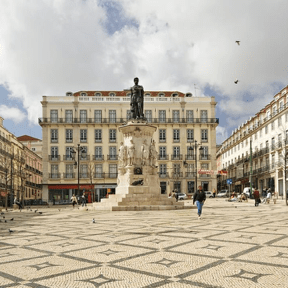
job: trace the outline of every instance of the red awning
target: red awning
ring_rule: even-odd
[[[67,189],[78,189],[78,185],[72,184],[60,184],[56,185],[48,185],[48,189],[50,190]],[[84,185],[86,184],[82,185],[84,184],[80,185],[80,189],[93,189],[94,187],[94,185],[88,185],[90,184]]]

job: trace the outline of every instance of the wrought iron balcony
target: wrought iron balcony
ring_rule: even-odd
[[[158,154],[158,160],[169,160],[169,155],[165,154],[167,155],[164,155]]]
[[[118,155],[112,155],[114,154],[110,155],[107,155],[107,160],[118,160]]]
[[[63,173],[63,178],[66,179],[74,179],[75,177],[75,173]]]
[[[104,159],[104,155],[93,155],[93,160],[96,161],[103,161]]]
[[[171,156],[171,160],[182,160],[182,154],[177,154],[179,155],[172,154]]]
[[[60,155],[49,155],[49,160],[52,161],[60,161]]]
[[[52,179],[60,179],[61,178],[61,174],[59,173],[49,173],[49,178]]]

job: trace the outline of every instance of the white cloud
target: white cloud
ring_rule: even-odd
[[[5,105],[0,105],[0,116],[5,119],[13,120],[16,123],[21,123],[26,117],[26,116],[20,109],[13,107],[9,107]]]
[[[288,2],[284,0],[262,0],[261,5],[256,1],[236,1],[220,0],[216,1],[166,0],[149,1],[145,0],[117,0],[117,7],[122,7],[119,18],[122,22],[118,31],[113,34],[109,34],[102,23],[109,23],[109,16],[113,17],[113,28],[118,14],[108,15],[105,7],[95,0],[40,0],[20,1],[1,0],[0,5],[0,67],[0,83],[8,86],[12,96],[21,99],[28,114],[28,119],[36,123],[41,114],[41,95],[63,95],[67,91],[106,89],[121,90],[131,85],[135,76],[140,77],[140,82],[146,90],[177,90],[194,93],[194,83],[200,88],[199,95],[208,87],[222,96],[218,100],[218,109],[221,113],[220,118],[229,116],[229,125],[240,125],[239,120],[253,114],[268,103],[276,92],[274,82],[286,87],[288,55],[286,51],[288,39],[286,35]],[[102,0],[108,8],[113,1]],[[133,25],[123,25],[126,16],[127,24],[137,23],[137,27]],[[241,40],[240,46],[236,45],[235,40]],[[235,78],[239,79],[239,83],[234,85]]]
[[[227,139],[228,135],[228,132],[226,127],[218,126],[217,126],[216,130],[217,140],[217,144],[222,144],[223,141]]]

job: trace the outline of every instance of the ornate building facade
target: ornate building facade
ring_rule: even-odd
[[[120,144],[123,140],[118,130],[119,126],[130,118],[130,94],[126,91],[83,91],[75,93],[67,92],[65,96],[43,96],[42,106],[43,110],[43,118],[38,120],[42,128],[43,140],[43,200],[48,201],[56,200],[63,201],[69,201],[73,193],[78,193],[78,186],[82,194],[84,188],[89,195],[91,202],[105,196],[108,193],[113,193],[117,185],[118,157]],[[219,122],[215,115],[215,97],[192,97],[191,93],[186,94],[174,91],[146,91],[144,98],[144,114],[147,121],[158,128],[153,137],[158,154],[157,165],[160,179],[161,193],[168,194],[174,189],[190,195],[195,191],[196,171],[196,161],[198,169],[211,170],[216,170],[216,128]],[[198,174],[197,185],[202,184],[205,190],[212,190],[216,185],[216,176],[207,174]],[[73,158],[73,150],[77,153]]]

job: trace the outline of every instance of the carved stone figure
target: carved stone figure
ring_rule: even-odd
[[[143,112],[144,90],[143,86],[139,85],[138,86],[139,80],[137,77],[133,79],[135,84],[130,90],[131,90],[131,99],[130,103],[131,109],[131,115],[133,119],[143,119],[144,117]]]
[[[120,143],[119,154],[119,166],[121,167],[125,167],[127,164],[127,147],[123,145],[123,142]]]
[[[143,179],[139,179],[141,180],[137,180],[133,182],[132,183],[133,186],[142,185],[143,185]]]
[[[128,165],[131,166],[135,163],[135,146],[132,139],[131,141],[130,139],[130,146],[128,148]]]
[[[145,139],[141,147],[142,164],[143,165],[149,165],[149,146],[147,144],[146,139]]]
[[[149,157],[150,161],[150,166],[155,167],[156,162],[157,158],[157,152],[155,146],[155,141],[153,140],[150,146],[150,153]]]

